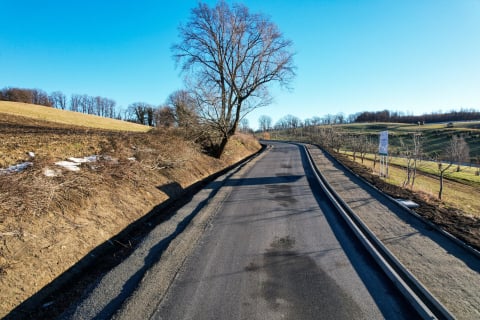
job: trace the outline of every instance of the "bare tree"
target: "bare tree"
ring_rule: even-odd
[[[260,115],[259,121],[258,119],[260,128],[263,132],[265,132],[271,129],[272,123],[272,118],[266,115],[262,115],[261,117]]]
[[[445,173],[456,161],[459,167],[459,163],[460,159],[465,156],[466,150],[467,150],[469,154],[468,144],[466,148],[465,146],[466,142],[462,137],[458,137],[454,134],[448,144],[444,154],[444,159],[447,163],[446,167],[439,158],[437,159],[440,184],[438,196],[439,199],[442,199],[442,196],[444,184],[444,177]]]
[[[153,125],[154,127],[154,116],[155,108],[153,106],[149,106],[145,108],[146,114],[147,125],[152,127]]]
[[[378,140],[372,137],[370,137],[370,138],[368,141],[367,149],[368,151],[366,152],[373,154],[374,159],[373,160],[373,167],[375,170],[378,157]]]
[[[129,105],[128,110],[129,114],[133,115],[133,119],[130,119],[140,124],[148,125],[153,126],[153,107],[147,103],[141,102],[137,102]]]
[[[353,161],[356,161],[357,153],[358,152],[360,151],[360,144],[359,142],[360,138],[356,135],[350,135],[345,138],[346,142],[345,144],[346,148],[350,149],[350,150],[352,153]]]
[[[65,110],[67,106],[67,100],[66,95],[59,91],[55,91],[50,94],[50,99],[52,103],[53,107],[56,107],[54,108]]]
[[[335,123],[342,124],[345,122],[345,117],[344,113],[340,113],[342,112],[339,113],[334,116],[335,121],[334,119],[334,121]]]
[[[366,135],[361,135],[359,138],[359,150],[361,159],[361,163],[363,164],[366,156],[370,149],[371,142],[369,137]]]
[[[246,133],[250,130],[249,126],[249,122],[248,119],[244,118],[242,118],[240,122],[241,131],[244,133]]]
[[[250,13],[247,7],[241,4],[230,6],[224,1],[220,0],[213,9],[203,2],[193,9],[189,22],[179,27],[181,42],[172,47],[177,62],[182,63],[182,70],[190,74],[190,85],[196,97],[199,114],[205,122],[217,131],[221,139],[214,151],[217,157],[220,157],[229,139],[235,132],[241,119],[249,112],[256,108],[270,104],[271,99],[267,85],[274,82],[284,85],[288,84],[294,75],[293,55],[290,51],[292,42],[283,38],[276,25],[263,15]]]
[[[439,199],[443,199],[442,198],[444,183],[444,175],[447,170],[454,164],[452,162],[448,163],[445,167],[444,164],[440,161],[438,161],[439,183],[440,182],[438,197]]]
[[[457,167],[456,171],[460,173],[460,166],[462,162],[470,162],[470,149],[467,143],[463,137],[461,137],[454,135],[453,137],[452,135],[451,146],[451,150],[453,161],[457,162]]]
[[[345,137],[342,133],[338,131],[336,127],[329,125],[331,126],[322,126],[319,131],[318,141],[322,146],[326,148],[337,152],[338,153],[340,149],[344,144]]]
[[[417,165],[419,160],[421,160],[423,152],[423,143],[422,134],[417,132],[412,135],[413,145],[413,173],[412,177],[411,186],[413,188],[415,182],[417,170]]]
[[[80,108],[82,97],[81,95],[77,94],[72,94],[70,100],[70,110],[73,111],[77,112],[81,112]]]
[[[413,161],[413,153],[411,149],[410,145],[406,144],[402,138],[400,138],[400,145],[402,150],[401,152],[403,156],[406,160],[407,161],[406,168],[406,176],[403,182],[402,187],[404,188],[411,183],[411,180],[413,171],[412,167]]]
[[[403,183],[404,188],[409,185],[413,188],[415,182],[418,162],[421,158],[422,152],[423,152],[422,133],[416,132],[411,134],[411,143],[406,143],[400,138],[400,144],[403,150],[402,154],[405,158],[407,162],[406,169],[406,177]]]
[[[173,108],[169,106],[165,106],[158,108],[154,113],[155,123],[157,127],[163,126],[164,127],[168,127],[166,128],[173,127],[175,124],[175,113]]]
[[[475,174],[476,176],[480,176],[480,156],[476,156],[476,167]]]
[[[198,117],[195,110],[196,108],[196,101],[188,91],[184,90],[179,90],[174,92],[168,97],[167,101],[167,105],[173,109],[173,112],[176,123],[180,128],[184,128],[186,132],[193,129],[198,123]]]

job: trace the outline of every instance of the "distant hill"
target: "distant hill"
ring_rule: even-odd
[[[108,130],[136,132],[146,132],[152,129],[150,127],[125,121],[102,117],[70,111],[57,109],[50,107],[16,102],[4,101],[0,101],[0,114],[5,114],[24,117],[39,120],[69,125]]]

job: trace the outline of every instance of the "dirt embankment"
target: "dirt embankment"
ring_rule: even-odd
[[[373,174],[369,169],[354,161],[344,155],[335,153],[335,157],[343,164],[362,177],[371,184],[394,198],[409,199],[421,205],[415,211],[420,215],[438,225],[446,231],[472,246],[480,251],[480,219],[471,216],[454,208],[446,206],[443,202],[428,195],[418,192],[414,192],[408,189],[393,185],[387,183],[377,175]]]
[[[0,287],[0,317],[2,317],[64,272],[99,245],[110,239],[133,222],[141,218],[162,202],[178,196],[189,186],[259,150],[260,144],[250,137],[238,135],[231,141],[222,159],[215,159],[203,153],[199,146],[184,139],[174,131],[166,130],[147,133],[134,133],[103,131],[52,124],[2,115],[0,122],[0,168],[24,161],[31,161],[32,165],[23,172],[0,176]],[[55,165],[55,161],[66,160],[70,157],[81,157],[98,155],[96,162],[82,163],[76,173]],[[118,243],[119,246],[130,247],[132,243]],[[33,152],[36,156],[32,159],[27,152]]]

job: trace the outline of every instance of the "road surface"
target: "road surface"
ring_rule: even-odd
[[[319,190],[300,148],[291,144],[273,143],[273,147],[251,165],[246,167],[228,180],[223,188],[228,188],[228,193],[221,202],[215,204],[215,214],[208,226],[153,313],[152,319],[390,319],[402,319],[416,316],[354,238]],[[121,312],[117,317],[122,318]]]

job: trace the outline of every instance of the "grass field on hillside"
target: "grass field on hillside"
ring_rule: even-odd
[[[0,113],[26,117],[39,120],[59,123],[69,125],[108,130],[126,131],[133,132],[148,132],[151,128],[151,127],[119,120],[91,115],[48,107],[30,104],[5,101],[0,101]]]
[[[457,165],[453,165],[445,172],[444,176],[448,179],[480,188],[480,176],[476,174],[479,169],[473,166],[463,165],[460,166],[460,171],[457,171]],[[437,176],[439,175],[438,168],[438,163],[433,161],[419,160],[417,164],[417,171],[432,175]],[[389,163],[406,169],[407,165],[407,159],[399,157],[389,157]],[[364,159],[371,161],[375,158],[373,154],[366,154]],[[343,152],[351,157],[352,157],[352,152]],[[444,169],[449,163],[443,163]],[[378,155],[377,157],[377,166],[378,164]],[[357,158],[360,159],[360,158],[357,154]]]
[[[388,130],[389,134],[389,152],[393,155],[401,155],[404,150],[401,145],[403,141],[405,146],[411,146],[413,133],[420,133],[425,157],[430,158],[442,155],[453,135],[463,137],[469,146],[471,161],[475,162],[477,157],[480,156],[480,121],[470,121],[468,122],[454,122],[452,127],[445,123],[439,123],[420,125],[413,124],[391,123],[366,123],[341,125],[337,127],[345,134],[362,135],[366,135],[370,137],[373,142],[378,142],[378,136],[381,131]]]
[[[477,197],[479,188],[479,184],[466,184],[463,182],[456,182],[462,179],[458,179],[457,181],[446,180],[442,198],[447,205],[461,210],[468,215],[480,217],[480,202]],[[422,174],[420,171],[415,179],[414,191],[418,191],[428,197],[435,198],[437,197],[439,188],[439,182],[437,177]],[[397,167],[391,166],[389,168],[389,175],[385,182],[398,186],[401,186],[405,180],[406,176],[405,169]],[[370,159],[365,159],[363,165],[372,169],[372,171],[378,174],[379,166],[378,161],[375,168],[373,166],[373,161]],[[473,174],[468,172],[466,167],[464,172],[459,173],[467,175],[472,179],[479,179]],[[422,167],[424,166],[429,167],[428,163],[422,163]],[[356,162],[361,163],[360,157],[357,157]],[[449,175],[453,175],[455,173],[450,171]],[[472,170],[469,167],[468,171]]]

